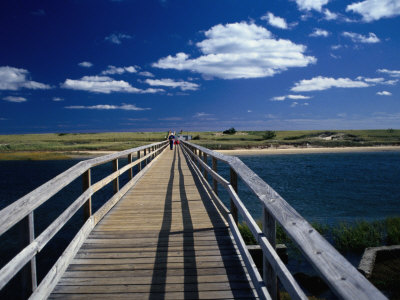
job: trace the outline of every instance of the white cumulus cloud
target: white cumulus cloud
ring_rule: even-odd
[[[116,105],[102,104],[90,106],[67,106],[64,108],[71,109],[81,109],[100,110],[123,110],[140,111],[149,110],[152,108],[140,108],[133,104],[128,104],[122,103],[122,105]]]
[[[387,74],[392,77],[400,77],[400,70],[394,70],[382,69],[378,69],[377,72]]]
[[[377,95],[384,96],[390,96],[393,94],[391,92],[385,91],[384,91],[377,92]]]
[[[225,79],[254,78],[272,76],[291,67],[303,67],[316,62],[316,58],[311,56],[305,56],[306,46],[296,44],[288,40],[280,39],[275,39],[272,35],[266,28],[252,24],[243,22],[223,25],[217,25],[205,32],[206,39],[196,44],[203,55],[196,58],[190,58],[188,54],[183,53],[179,53],[174,56],[168,56],[153,64],[154,67],[165,69],[187,70],[200,73],[206,78],[211,78],[216,77]]]
[[[355,43],[379,43],[380,41],[380,40],[376,35],[376,34],[370,32],[368,37],[357,33],[351,32],[343,32],[342,35],[349,38]]]
[[[308,80],[302,80],[296,83],[290,90],[297,92],[302,92],[317,91],[326,90],[332,88],[361,88],[371,86],[367,83],[359,80],[352,80],[348,78],[336,78],[338,79],[332,78],[319,76]]]
[[[313,32],[309,35],[312,37],[327,37],[331,34],[327,31],[322,29],[316,28],[315,28]]]
[[[323,12],[325,20],[331,21],[329,20],[335,20],[339,18],[339,15],[336,13],[332,12],[328,9],[324,9]]]
[[[261,17],[261,20],[265,20],[266,21],[272,26],[282,29],[288,29],[288,25],[286,21],[283,18],[275,16],[270,12],[267,13],[267,14]]]
[[[27,99],[23,97],[11,96],[6,96],[8,97],[4,97],[3,100],[10,102],[19,103],[28,101],[27,100]]]
[[[198,90],[199,86],[198,84],[190,82],[184,81],[176,81],[172,79],[145,79],[147,80],[143,81],[151,86],[162,86],[174,88],[179,88],[183,91],[191,90],[193,91]]]
[[[311,98],[310,96],[298,95],[286,95],[284,96],[279,96],[271,98],[271,101],[284,101],[285,99],[300,100],[310,99]]]
[[[148,89],[144,90],[136,88],[132,86],[127,82],[122,80],[115,80],[107,76],[85,76],[80,79],[75,80],[73,79],[68,79],[60,86],[67,89],[79,90],[91,92],[102,93],[108,94],[112,92],[139,93],[153,93],[162,92],[162,89]]]
[[[109,43],[117,44],[121,44],[123,39],[130,39],[133,37],[131,36],[126,34],[120,33],[116,33],[118,34],[112,34],[106,37],[105,36],[105,40],[111,42]]]
[[[346,11],[351,11],[355,13],[360,14],[365,22],[370,22],[378,20],[382,18],[389,18],[394,17],[400,15],[400,0],[366,0],[364,1],[358,2],[351,4],[346,7]]]
[[[142,72],[137,73],[142,76],[149,77],[155,77],[153,76],[155,75],[150,72],[146,71],[142,71]]]
[[[315,10],[319,12],[321,12],[323,6],[327,4],[330,1],[328,0],[295,0],[300,10],[310,11],[311,10]]]
[[[0,90],[18,90],[23,88],[32,89],[48,89],[52,88],[49,85],[29,80],[29,73],[27,70],[23,69],[6,66],[2,66],[0,69]]]
[[[84,61],[77,64],[82,67],[89,68],[93,66],[93,63],[86,61]]]
[[[109,65],[107,69],[101,72],[102,75],[111,75],[116,74],[120,75],[126,73],[136,73],[137,71],[137,67],[133,66],[123,67],[116,67],[112,65]]]

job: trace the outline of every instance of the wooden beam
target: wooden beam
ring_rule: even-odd
[[[212,168],[215,173],[217,173],[218,169],[217,164],[217,159],[213,157],[212,158]],[[216,179],[214,177],[213,180],[213,189],[214,193],[218,196],[218,183]]]
[[[230,183],[236,193],[238,192],[238,181],[237,174],[231,166],[230,171]],[[236,206],[232,198],[230,200],[230,209],[232,216],[236,223],[237,225],[238,223],[238,211]]]
[[[203,160],[206,165],[208,165],[208,163],[207,154],[205,153],[203,153]],[[207,175],[208,173],[206,168],[204,168],[203,173],[204,178],[207,180],[208,180],[208,175]]]
[[[91,185],[91,169],[88,169],[87,171],[82,174],[82,191],[85,192]],[[83,211],[84,215],[84,221],[86,221],[92,214],[92,200],[91,196],[90,196],[84,205]]]
[[[132,163],[133,159],[132,153],[128,154],[128,164]],[[128,175],[129,179],[132,179],[133,177],[133,168],[130,168]]]
[[[263,254],[263,278],[266,283],[268,291],[271,296],[273,300],[279,299],[278,290],[278,283],[276,274],[270,263],[268,261],[267,257]],[[274,219],[264,207],[263,210],[263,223],[262,221],[263,232],[270,244],[275,250],[276,244],[276,223]]]
[[[119,190],[119,176],[117,177],[113,180],[113,191],[115,195]],[[118,171],[118,159],[114,159],[116,160],[113,160],[113,170],[114,172]]]
[[[138,172],[140,172],[142,168],[142,163],[139,163],[138,166]],[[137,159],[139,160],[141,156],[140,151],[137,151]]]

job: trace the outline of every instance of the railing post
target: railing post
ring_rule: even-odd
[[[217,180],[213,178],[213,189],[215,194],[218,195],[218,184]],[[213,157],[212,158],[212,168],[215,173],[217,173],[217,159]]]
[[[21,286],[20,295],[21,299],[27,299],[37,287],[36,262],[36,257],[34,256],[29,263],[26,264],[21,270]],[[24,248],[30,244],[34,239],[34,216],[32,211],[29,215],[22,219],[19,226],[21,247]]]
[[[207,181],[208,179],[208,173],[206,168],[204,168],[203,172],[203,176]],[[206,165],[208,162],[207,154],[203,152],[203,160]]]
[[[82,174],[82,191],[85,192],[91,185],[91,169],[88,169],[87,171]],[[91,196],[90,196],[85,203],[83,207],[84,219],[85,222],[92,214],[92,200]]]
[[[145,149],[144,150],[143,156],[146,156],[147,152],[147,148]],[[147,157],[144,161],[144,166],[146,166],[148,162],[147,159]]]
[[[230,183],[237,194],[238,190],[237,173],[231,168],[230,169]],[[230,211],[234,220],[235,220],[235,223],[238,224],[238,210],[233,200],[231,198],[230,201]]]
[[[119,176],[117,177],[113,180],[113,189],[115,195],[119,190]],[[118,159],[114,159],[116,160],[113,160],[113,172],[118,171]]]
[[[273,300],[279,299],[278,294],[278,290],[277,283],[278,285],[277,276],[272,267],[265,256],[263,256],[263,279],[266,285],[267,289]],[[272,215],[270,214],[264,206],[263,209],[263,219],[262,230],[272,247],[275,249],[276,245],[276,222]]]
[[[141,167],[142,163],[140,162],[138,165],[138,172],[142,171],[141,170]],[[139,160],[141,156],[140,153],[140,151],[137,151],[137,159]]]
[[[133,177],[133,168],[130,168],[128,172],[129,179],[132,179]],[[132,153],[128,154],[128,164],[132,163],[133,159]]]

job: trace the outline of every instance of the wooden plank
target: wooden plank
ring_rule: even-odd
[[[171,292],[182,292],[186,290],[199,291],[218,291],[225,290],[225,291],[250,289],[248,282],[239,281],[233,282],[226,281],[224,282],[211,282],[201,283],[197,282],[193,283],[185,283],[153,284],[134,284],[104,285],[87,285],[83,286],[79,285],[59,285],[54,289],[53,294],[61,293],[62,294],[90,294],[113,293],[157,293],[162,292],[166,293]]]
[[[188,142],[181,142],[195,148],[211,156],[228,164],[237,174],[251,191],[257,196],[274,219],[279,222],[290,237],[298,246],[305,257],[338,297],[344,299],[386,299],[386,297],[363,276],[331,245],[292,207],[274,190],[240,160],[237,157],[227,156]]]
[[[163,145],[165,148],[166,142],[162,142],[130,149],[112,154],[80,162],[52,179],[39,187],[33,191],[14,202],[0,211],[0,235],[1,235],[14,225],[47,200],[53,196],[59,191],[84,173],[88,169],[97,165],[106,163],[120,157],[128,155],[129,153],[136,152],[155,145]]]
[[[177,299],[182,298],[189,299],[201,296],[212,299],[225,298],[255,297],[254,291],[244,268],[244,264],[232,239],[226,222],[205,191],[200,189],[201,183],[194,178],[188,166],[179,145],[174,151],[166,151],[156,163],[155,167],[149,170],[125,196],[122,201],[115,204],[90,234],[70,264],[50,298],[59,296],[66,297],[100,297],[105,294],[110,295],[137,297],[168,298],[172,295]],[[151,159],[149,165],[156,161]]]
[[[107,300],[114,299],[160,299],[182,300],[201,299],[237,299],[235,300],[244,299],[254,299],[254,295],[253,290],[247,289],[245,290],[208,291],[184,292],[153,293],[108,293],[102,294],[98,293],[92,294],[52,294],[48,299],[87,299],[90,297],[97,299],[103,299]]]

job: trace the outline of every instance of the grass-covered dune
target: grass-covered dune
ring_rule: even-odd
[[[222,149],[253,148],[264,148],[285,146],[294,147],[303,147],[307,146],[316,147],[351,147],[400,145],[400,130],[389,129],[387,130],[320,130],[296,131],[239,131],[233,134],[224,134],[220,132],[189,132],[194,138],[193,142],[211,149]]]
[[[345,130],[335,131],[331,130],[311,131],[240,131],[228,134],[221,132],[183,132],[193,136],[192,142],[213,149],[267,148],[272,147],[348,147],[400,145],[400,130],[387,129],[389,130]],[[119,132],[117,133],[69,133],[45,134],[0,135],[0,159],[22,159],[31,157],[44,159],[49,156],[51,152],[58,152],[67,153],[75,151],[119,151],[163,140],[166,138],[167,132]],[[58,155],[52,153],[54,159]],[[45,156],[43,152],[48,152]]]

